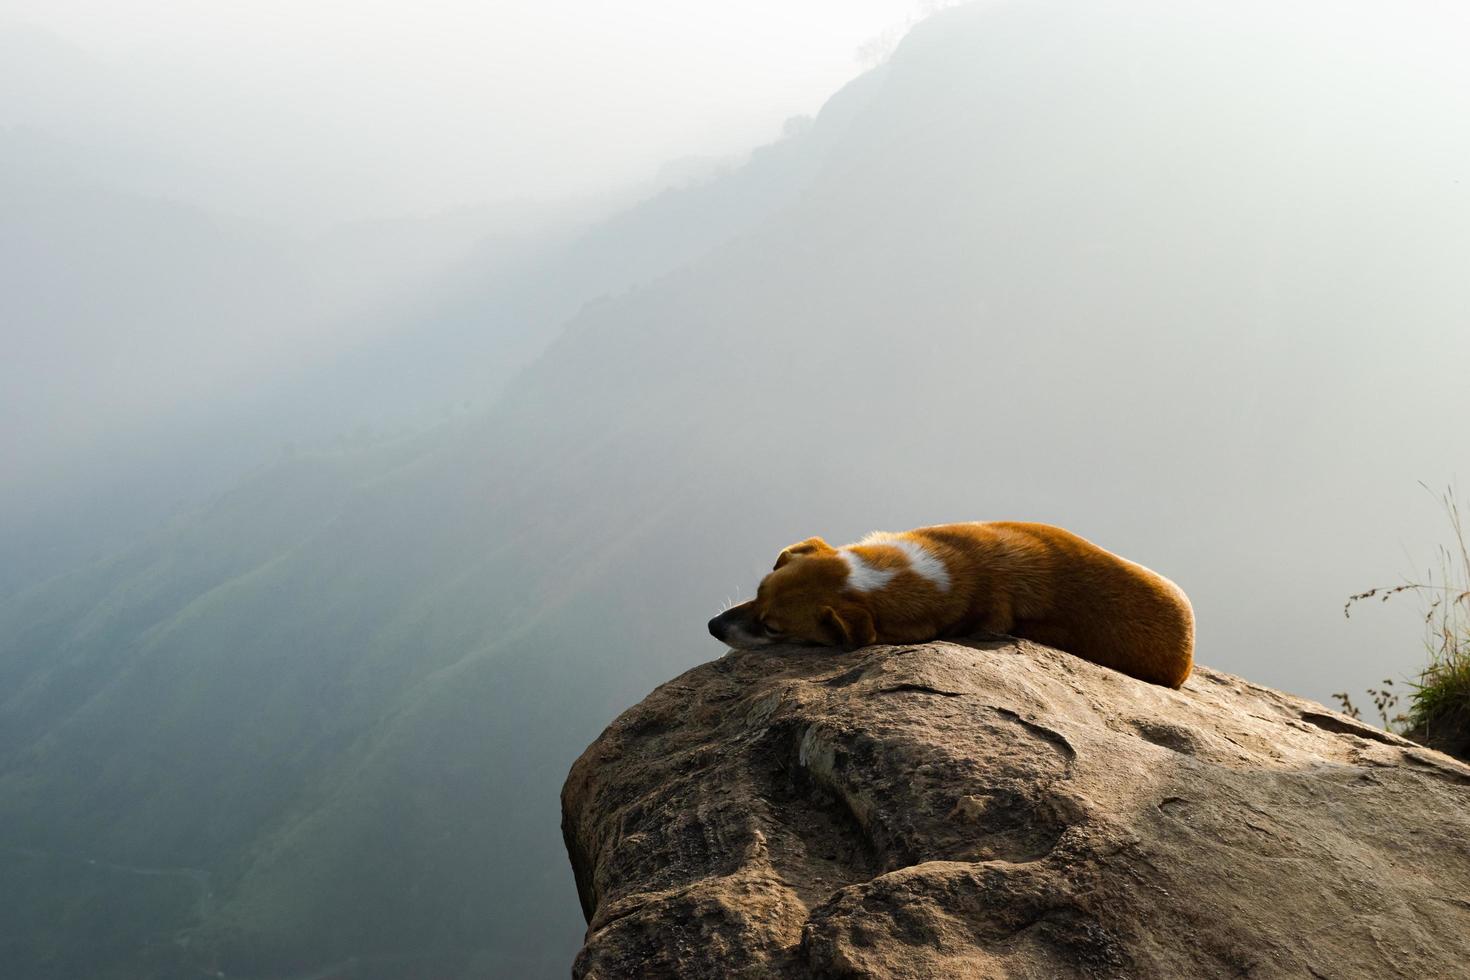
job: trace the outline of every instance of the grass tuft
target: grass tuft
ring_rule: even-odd
[[[1451,487],[1438,496],[1453,531],[1449,545],[1440,547],[1437,556],[1438,570],[1431,570],[1422,581],[1412,581],[1390,588],[1377,588],[1350,596],[1343,611],[1349,616],[1353,603],[1377,597],[1381,602],[1408,592],[1424,600],[1425,645],[1429,660],[1412,688],[1408,713],[1390,719],[1379,697],[1374,698],[1386,728],[1398,721],[1404,734],[1430,746],[1463,757],[1470,757],[1470,545],[1462,512]],[[1357,716],[1346,694],[1335,695],[1349,713]]]

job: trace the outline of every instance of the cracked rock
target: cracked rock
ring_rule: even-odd
[[[1201,667],[1179,692],[1147,684],[1047,648],[1019,641],[866,648],[855,653],[789,648],[733,652],[665,684],[616,720],[574,765],[563,791],[563,827],[589,929],[573,975],[588,980],[621,978],[1310,977],[1463,976],[1470,959],[1470,767],[1297,698]]]

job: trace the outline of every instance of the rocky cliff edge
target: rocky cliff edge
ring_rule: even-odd
[[[852,654],[792,648],[731,653],[666,683],[615,721],[574,765],[563,791],[564,831],[589,929],[573,973],[581,978],[1319,977],[1466,977],[1470,962],[1470,767],[1304,700],[1201,667],[1179,692],[1149,685],[1054,650],[1007,641],[867,648]]]

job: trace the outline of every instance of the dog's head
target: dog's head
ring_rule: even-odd
[[[877,642],[872,615],[846,587],[850,572],[850,562],[818,536],[782,549],[771,572],[761,582],[755,598],[728,609],[708,622],[711,634],[732,647],[743,649],[790,643],[854,648]]]

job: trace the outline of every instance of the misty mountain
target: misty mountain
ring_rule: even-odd
[[[183,429],[174,438],[201,441],[199,405],[214,398],[219,390],[271,365],[314,307],[311,278],[270,228],[90,181],[73,165],[86,151],[36,130],[0,130],[0,317],[7,351],[0,364],[0,529],[0,595],[97,553],[115,548],[139,530],[129,514],[142,509],[149,524],[198,492],[197,474],[212,471],[207,462],[179,467],[153,453],[163,431]],[[139,501],[132,486],[145,473],[152,501]]]
[[[814,533],[845,541],[873,528],[1000,517],[1058,522],[1175,579],[1195,600],[1201,662],[1315,698],[1414,664],[1400,627],[1341,620],[1341,600],[1397,559],[1404,484],[1444,473],[1465,416],[1467,190],[1453,164],[1470,145],[1461,89],[1404,70],[1370,13],[1315,23],[1253,3],[1223,11],[1146,1],[1098,7],[1041,2],[952,9],[918,26],[886,66],[838,95],[811,125],[734,173],[608,223],[624,232],[655,213],[689,237],[666,237],[622,273],[640,284],[583,307],[486,410],[414,435],[285,459],[121,553],[10,598],[0,605],[0,832],[7,877],[25,891],[0,916],[3,955],[31,976],[308,975],[333,966],[345,976],[564,976],[582,926],[559,835],[556,795],[569,763],[614,714],[684,667],[721,653],[702,627],[723,601],[749,592],[782,545]],[[555,273],[524,294],[550,303]],[[111,945],[73,942],[85,930]]]
[[[33,128],[0,129],[0,322],[4,323],[7,355],[0,365],[0,450],[8,463],[0,474],[0,595],[120,546],[172,514],[196,505],[294,444],[316,444],[366,431],[421,425],[475,395],[487,377],[504,379],[519,363],[507,358],[487,365],[460,390],[411,373],[401,400],[389,401],[381,377],[353,379],[350,353],[385,342],[408,320],[432,334],[434,307],[470,289],[469,268],[482,280],[511,281],[611,206],[593,201],[482,208],[422,218],[361,222],[309,237],[145,193],[93,176],[88,147]]]
[[[794,201],[827,161],[837,139],[877,85],[880,74],[857,80],[828,102],[819,120],[790,127],[801,135],[756,149],[741,166],[728,170],[699,160],[672,164],[626,207],[549,240],[487,235],[454,269],[375,317],[380,325],[367,339],[308,369],[279,380],[268,396],[278,404],[308,407],[297,414],[314,420],[320,433],[324,417],[339,427],[366,421],[378,427],[416,416],[434,418],[447,406],[465,402],[477,410],[499,401],[506,382],[544,350],[584,305],[616,301],[622,294],[647,287],[754,228]]]
[[[116,549],[169,516],[197,505],[288,448],[420,425],[479,393],[479,388],[448,390],[432,376],[410,385],[411,399],[389,403],[379,377],[354,382],[344,356],[412,323],[431,333],[433,308],[471,289],[492,278],[510,279],[613,207],[615,199],[466,208],[425,217],[355,222],[315,232],[288,229],[221,211],[208,191],[208,163],[239,165],[207,147],[192,88],[167,70],[95,56],[44,30],[0,23],[0,319],[7,347],[0,374],[0,595]],[[262,121],[236,118],[234,140]],[[214,118],[210,132],[228,130],[232,120]],[[496,376],[502,379],[518,365],[507,359]]]
[[[13,356],[0,370],[8,418],[0,432],[14,467],[0,486],[0,594],[115,548],[171,514],[185,510],[291,446],[311,446],[431,425],[450,412],[484,408],[583,305],[651,281],[697,258],[780,208],[808,181],[862,95],[855,85],[803,136],[759,149],[736,171],[707,161],[683,161],[642,187],[573,202],[486,207],[427,218],[361,222],[308,238],[94,182],[82,147],[28,127],[0,132],[0,249],[7,258],[0,312],[10,329]]]

